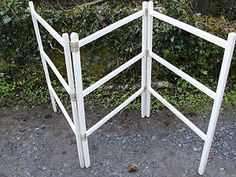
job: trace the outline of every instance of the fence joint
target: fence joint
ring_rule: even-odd
[[[148,15],[148,8],[145,8],[145,15]]]
[[[149,56],[150,54],[150,52],[147,48],[146,52],[146,56]]]
[[[71,93],[70,96],[71,101],[76,101],[76,93]]]
[[[85,134],[81,134],[81,139],[82,141],[86,141],[87,137],[86,132]]]
[[[70,42],[70,48],[71,52],[75,53],[79,51],[79,43],[77,42]]]

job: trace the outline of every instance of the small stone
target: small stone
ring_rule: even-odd
[[[3,108],[4,106],[4,105],[0,103],[0,108]]]
[[[208,158],[208,160],[212,160],[213,158],[213,154],[214,153],[210,152]]]
[[[155,136],[151,136],[150,140],[155,140],[157,138]]]
[[[227,152],[223,152],[223,155],[226,157],[230,156],[229,155],[229,153]]]
[[[168,126],[172,123],[171,122],[167,120],[164,122],[165,126]]]
[[[182,129],[181,129],[177,131],[181,132],[185,130],[184,126]]]
[[[45,124],[41,125],[41,129],[45,129],[47,127],[44,125]]]
[[[228,146],[226,142],[223,142],[222,144],[225,149],[227,146]]]
[[[46,119],[48,119],[52,118],[52,114],[47,114],[43,117]]]
[[[136,164],[132,163],[131,162],[128,166],[128,172],[134,172],[138,170],[138,166]]]

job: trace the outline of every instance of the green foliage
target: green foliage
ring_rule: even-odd
[[[48,102],[49,98],[41,65],[31,18],[28,8],[28,1],[11,0],[6,4],[0,4],[0,17],[1,21],[0,26],[0,39],[1,43],[0,48],[0,72],[2,75],[0,85],[1,102],[5,103],[13,100],[17,102],[22,101],[28,104],[39,102]],[[158,54],[191,75],[195,78],[209,86],[215,90],[216,83],[223,55],[223,50],[218,47],[203,40],[184,31],[154,19],[154,25],[153,50]],[[141,51],[141,18],[113,32],[86,46],[81,49],[83,71],[84,87],[87,87],[112,70],[137,54]],[[112,3],[108,1],[98,6],[88,6],[66,10],[50,10],[50,8],[41,7],[40,3],[35,7],[38,13],[60,34],[67,32],[78,32],[81,39],[107,26],[112,23],[141,9],[141,6],[134,7],[124,1],[116,1]],[[154,6],[156,10],[214,34],[221,37],[226,38],[228,33],[236,30],[235,23],[229,21],[223,17],[216,17],[202,16],[192,11],[184,0],[159,1],[156,1]],[[153,62],[153,80],[163,80],[168,81],[168,87],[161,92],[167,99],[172,100],[177,107],[184,107],[188,110],[191,110],[190,105],[194,108],[206,101],[205,97],[199,91],[195,90],[175,75],[165,68],[160,66]],[[116,106],[121,102],[132,92],[139,87],[140,76],[140,63],[134,65],[131,69],[125,70],[119,77],[114,79],[108,83],[108,90],[96,92],[89,96],[89,100],[98,99],[105,105]],[[60,51],[64,51],[55,40],[42,28],[40,28],[45,51],[49,54],[53,61],[66,78],[64,58]],[[236,60],[234,57],[229,81],[231,85],[236,81]],[[227,103],[236,104],[234,94],[236,93],[231,92],[232,86],[230,86],[228,92],[233,97],[227,96]],[[62,96],[64,92],[58,83],[54,81],[56,77],[51,74],[53,81],[58,93]],[[127,90],[119,87],[118,86],[124,83],[135,86]],[[153,108],[162,108],[160,103],[154,102]],[[141,102],[137,101],[130,105],[132,107],[138,107]],[[113,94],[109,96],[112,90]]]
[[[35,43],[34,34],[32,29],[32,25],[30,22],[30,15],[27,9],[27,1],[23,1],[11,0],[6,4],[2,4],[0,8],[0,20],[1,18],[0,29],[1,36],[0,38],[1,42],[0,49],[0,58],[8,63],[11,67],[7,68],[7,73],[13,74],[12,71],[16,72],[16,71],[27,65],[29,61],[29,55],[35,54]]]
[[[220,16],[224,15],[226,18],[230,19],[235,20],[236,15],[235,10],[236,12],[236,1],[234,0],[196,0],[193,6],[195,10],[200,12],[206,15]]]
[[[13,93],[16,87],[15,83],[10,83],[12,84],[5,82],[6,81],[2,78],[0,78],[0,99],[3,100],[12,99],[11,96],[11,95],[15,95]]]

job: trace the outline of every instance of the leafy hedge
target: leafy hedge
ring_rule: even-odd
[[[0,48],[0,91],[1,103],[12,97],[18,95],[20,100],[25,96],[34,100],[44,99],[46,90],[34,95],[34,90],[41,88],[45,83],[38,53],[37,46],[30,15],[28,9],[28,1],[11,0],[6,4],[1,4],[0,9],[0,17],[1,21],[0,28],[0,39],[1,43]],[[215,85],[218,76],[223,54],[223,50],[207,42],[179,29],[154,19],[154,51],[207,85]],[[87,46],[82,48],[83,72],[85,85],[89,85],[128,59],[140,52],[141,46],[141,20],[137,20],[119,29]],[[63,11],[59,10],[50,10],[37,6],[36,9],[42,17],[61,34],[65,31],[69,33],[74,31],[79,33],[80,39],[142,8],[140,6],[134,7],[121,2],[106,2],[98,6],[91,6]],[[235,23],[229,21],[223,17],[218,18],[205,16],[192,12],[185,1],[170,0],[172,1],[162,1],[162,3],[155,2],[155,9],[161,12],[226,39],[227,35],[230,31],[236,31]],[[180,88],[188,91],[192,89],[183,81],[164,68],[154,66],[153,73],[154,80],[166,80],[172,91]],[[65,71],[63,56],[59,51],[63,51],[53,38],[43,29],[42,38],[44,42],[45,49],[62,72]],[[112,85],[122,82],[139,84],[137,82],[140,71],[140,65],[136,65],[129,70],[126,70],[120,79],[115,79],[112,83]],[[236,60],[234,56],[230,77],[230,88],[233,89],[233,84],[236,80],[235,68],[236,70]]]
[[[192,7],[198,11],[199,11],[204,14],[208,15],[221,16],[223,13],[224,15],[224,16],[230,19],[235,20],[236,14],[235,15],[236,7],[236,1],[234,0],[199,0],[195,1],[189,1],[191,2],[195,2],[191,4]]]

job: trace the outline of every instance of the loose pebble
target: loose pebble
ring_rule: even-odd
[[[138,166],[136,164],[132,163],[131,162],[128,166],[128,172],[134,172],[138,170]]]

